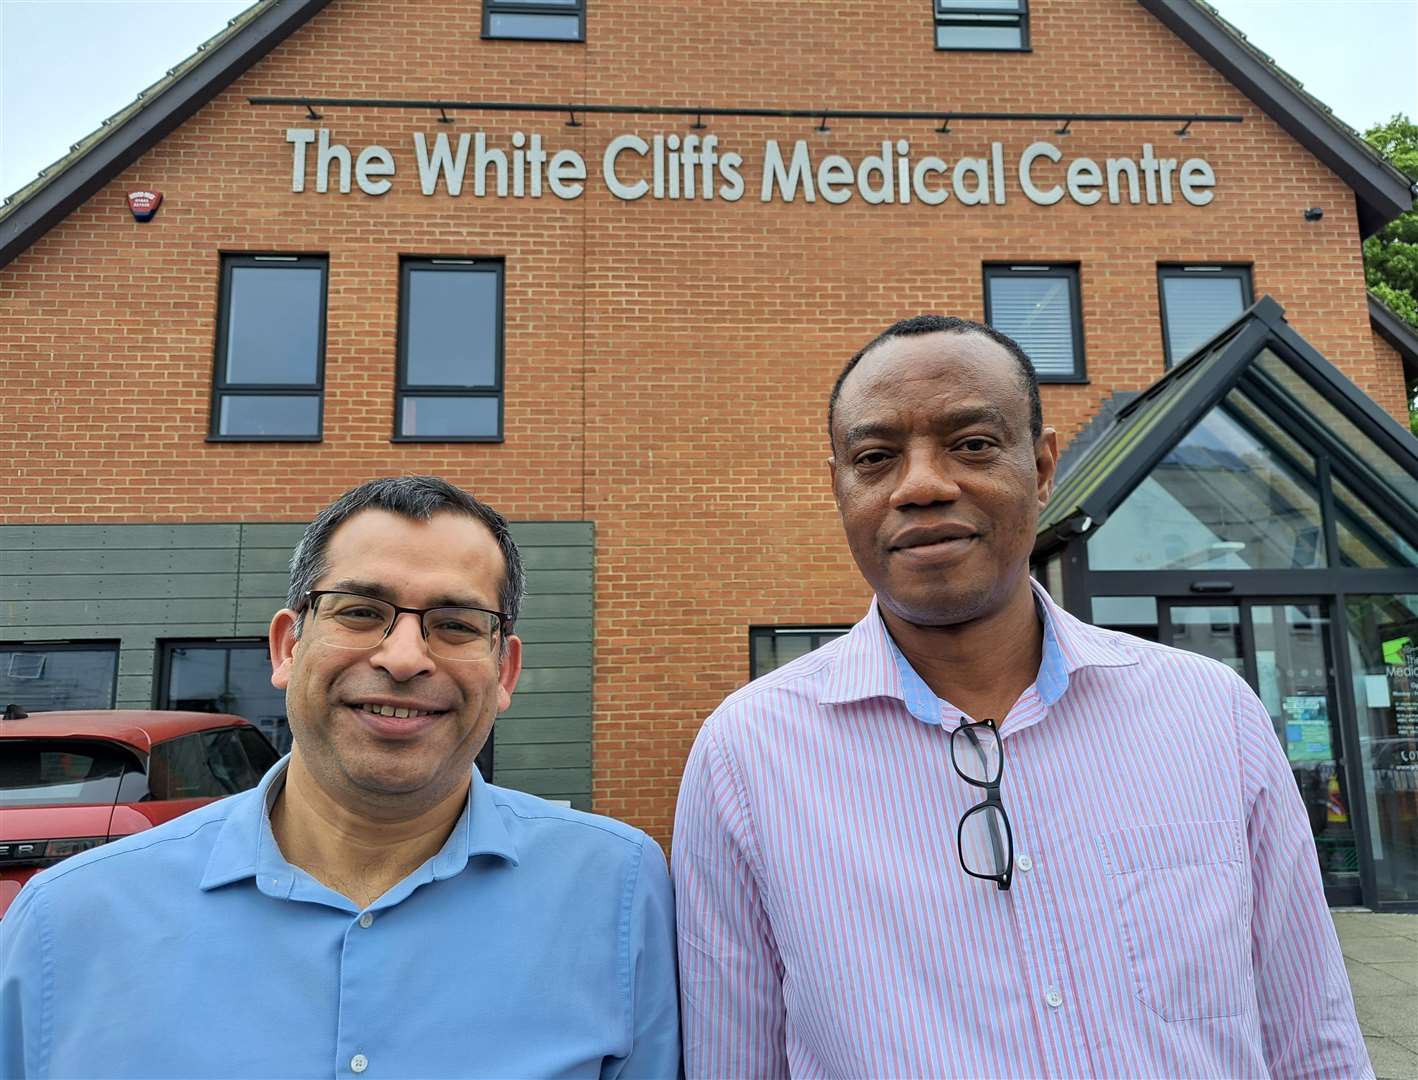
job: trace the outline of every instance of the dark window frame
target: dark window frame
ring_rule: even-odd
[[[503,443],[505,438],[505,261],[500,258],[441,256],[402,256],[400,260],[396,373],[392,443]],[[411,274],[416,270],[423,271],[491,273],[495,275],[497,324],[494,333],[494,383],[487,387],[411,385],[408,381],[408,353],[410,289]],[[497,401],[496,433],[492,435],[412,435],[402,432],[403,401],[406,396],[426,397],[489,398]]]
[[[1013,11],[981,5],[964,5],[943,9],[940,0],[931,0],[932,12],[932,35],[934,50],[938,52],[1011,52],[1026,53],[1031,52],[1028,0],[1017,0],[1017,8]],[[939,28],[951,26],[976,26],[980,25],[1017,26],[1020,34],[1020,44],[1016,47],[988,46],[957,46],[940,44]],[[983,23],[971,17],[980,15],[1012,18],[1011,22],[1000,21]]]
[[[268,252],[222,252],[220,258],[218,308],[209,427],[206,442],[323,442],[323,428],[329,280],[329,255]],[[230,325],[233,270],[237,268],[274,266],[315,268],[321,270],[321,283],[315,380],[309,384],[228,383],[225,378]],[[317,403],[316,429],[313,434],[249,435],[221,433],[221,401],[225,396],[240,397],[314,397]]]
[[[575,44],[584,43],[586,39],[586,0],[577,0],[573,8],[571,4],[554,6],[547,4],[526,3],[519,0],[482,0],[481,39],[488,40],[526,41],[548,42],[555,44]],[[575,14],[578,18],[578,32],[574,38],[494,34],[490,31],[493,14],[564,15]]]
[[[764,672],[756,672],[755,667],[755,643],[764,638],[775,642],[780,636],[801,635],[822,636],[823,640],[809,646],[808,653],[814,651],[833,639],[844,636],[852,629],[851,625],[834,626],[819,624],[799,625],[749,625],[748,654],[748,670],[750,681],[779,668],[775,667]]]
[[[1068,281],[1072,340],[1075,360],[1075,370],[1069,374],[1048,373],[1035,368],[1040,384],[1088,384],[1082,304],[1081,267],[1077,262],[984,262],[982,277],[984,304],[984,321],[993,328],[991,293],[991,281],[998,278],[1062,278]],[[1028,355],[1028,350],[1021,341],[1021,346]]]
[[[122,658],[122,641],[110,639],[78,640],[70,639],[57,642],[35,641],[0,641],[0,652],[8,652],[111,651],[114,656],[114,672],[110,695],[111,705],[101,707],[111,709],[117,707],[118,674]],[[0,709],[3,709],[9,702],[0,702]]]
[[[1242,285],[1242,312],[1254,304],[1253,275],[1253,263],[1205,263],[1199,262],[1175,263],[1159,263],[1157,269],[1157,294],[1164,366],[1164,370],[1170,370],[1177,361],[1171,355],[1170,336],[1164,286],[1164,281],[1170,278],[1181,280],[1193,280],[1227,278],[1238,278]]]

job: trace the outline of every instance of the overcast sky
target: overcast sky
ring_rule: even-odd
[[[0,194],[10,193],[32,180],[39,170],[66,153],[70,145],[128,102],[249,4],[239,0],[0,0]],[[1362,130],[1399,112],[1418,118],[1418,0],[1211,0],[1214,6],[1350,125]]]

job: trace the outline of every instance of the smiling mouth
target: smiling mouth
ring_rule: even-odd
[[[433,715],[442,710],[422,710],[384,705],[370,704],[365,703],[355,707],[378,716],[403,719],[415,718]]]

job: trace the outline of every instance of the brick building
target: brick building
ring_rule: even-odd
[[[530,556],[526,674],[487,763],[497,780],[628,819],[667,840],[680,767],[701,718],[744,679],[858,619],[868,598],[840,536],[825,470],[825,396],[844,359],[887,322],[926,310],[988,319],[1025,342],[1043,374],[1046,419],[1077,452],[1117,410],[1264,295],[1277,300],[1291,329],[1391,418],[1405,418],[1404,363],[1418,364],[1412,337],[1365,296],[1359,240],[1409,207],[1409,184],[1208,9],[1189,0],[881,0],[819,9],[721,4],[684,8],[603,0],[261,0],[0,210],[0,345],[8,474],[0,514],[0,694],[46,691],[37,704],[231,707],[281,735],[281,703],[262,687],[263,631],[284,590],[283,566],[300,525],[335,494],[373,475],[432,471],[469,488],[510,516]],[[128,201],[134,191],[162,194],[148,221]],[[1358,738],[1352,716],[1330,758]]]

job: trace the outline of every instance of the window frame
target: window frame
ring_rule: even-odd
[[[837,626],[819,624],[807,624],[803,625],[750,625],[748,640],[748,674],[750,681],[761,677],[781,668],[782,664],[765,672],[759,673],[755,671],[755,643],[764,638],[775,642],[780,636],[799,635],[821,635],[825,638],[817,644],[810,646],[808,653],[815,651],[832,640],[844,636],[852,630],[852,624]]]
[[[97,707],[105,710],[117,708],[118,697],[117,693],[119,669],[122,661],[122,649],[120,641],[110,639],[78,640],[71,639],[57,642],[35,641],[0,641],[0,652],[53,652],[66,651],[111,652],[114,658],[112,685],[110,689],[110,705]],[[0,701],[0,711],[10,702]]]
[[[1017,8],[1012,12],[982,4],[968,5],[942,10],[940,0],[931,0],[932,12],[932,36],[934,52],[1004,52],[1027,53],[1032,52],[1028,0],[1016,0]],[[1018,26],[1020,34],[1020,45],[1016,47],[954,46],[940,44],[939,29],[944,26],[975,26],[983,24],[973,19],[960,20],[960,16],[1009,16],[1018,21],[1011,23],[1000,23],[996,25]]]
[[[1069,305],[1075,366],[1071,374],[1048,373],[1035,368],[1039,384],[1088,384],[1081,292],[1081,266],[1075,262],[994,262],[983,263],[982,281],[984,300],[984,322],[993,328],[991,289],[991,281],[998,278],[1063,278],[1069,283]],[[1018,342],[1028,356],[1029,351],[1023,342]]]
[[[209,410],[208,442],[323,442],[323,431],[329,278],[329,257],[325,254],[265,252],[222,252],[220,256],[218,304],[212,386]],[[235,269],[245,267],[268,267],[272,266],[318,268],[321,272],[321,281],[315,378],[311,384],[289,384],[228,383],[226,379],[231,312],[231,292]],[[284,397],[313,396],[317,402],[316,429],[313,434],[281,434],[277,435],[229,434],[221,432],[221,402],[225,396],[242,397]]]
[[[1157,264],[1157,293],[1164,371],[1170,371],[1177,361],[1170,354],[1170,337],[1164,281],[1171,277],[1180,280],[1200,280],[1200,275],[1205,274],[1208,279],[1231,277],[1238,278],[1242,285],[1242,312],[1254,304],[1253,263],[1240,263],[1171,262]]]
[[[574,8],[570,5],[553,6],[545,3],[538,4],[513,0],[482,0],[481,37],[484,40],[524,41],[547,42],[554,44],[580,44],[586,41],[586,0],[576,0]],[[492,15],[497,14],[526,14],[535,15],[556,14],[565,15],[575,13],[578,18],[578,32],[575,38],[564,38],[495,34],[491,30]]]
[[[400,256],[396,366],[391,443],[501,443],[505,441],[505,263],[502,258],[446,256]],[[410,325],[411,278],[414,270],[449,272],[491,273],[495,275],[497,324],[494,333],[494,383],[488,387],[410,385],[408,381],[408,344]],[[497,401],[496,433],[491,435],[413,435],[402,432],[403,401],[406,396],[425,397],[490,398]]]

